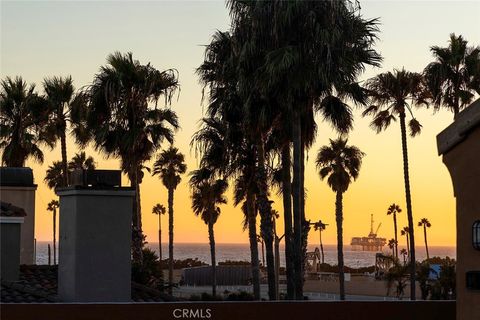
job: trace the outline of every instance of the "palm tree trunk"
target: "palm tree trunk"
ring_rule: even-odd
[[[135,189],[135,194],[133,203],[132,224],[132,256],[135,263],[139,264],[143,264],[143,253],[142,255],[143,240],[141,220],[140,209],[140,189],[137,175],[133,173],[133,177],[131,179],[131,186]]]
[[[211,256],[212,270],[212,295],[215,299],[216,295],[216,287],[217,283],[216,276],[216,265],[215,244],[213,222],[211,221],[208,224],[209,241],[210,245]],[[211,219],[212,220],[213,216]]]
[[[247,206],[247,212],[249,233],[250,249],[251,257],[252,279],[253,288],[254,296],[255,300],[260,300],[260,275],[259,264],[258,249],[256,227],[256,217],[255,202],[254,195],[249,191],[246,198]]]
[[[427,256],[427,260],[429,260],[429,252],[427,240],[427,234],[426,227],[424,224],[423,228],[424,230],[424,236],[426,251]]]
[[[293,190],[292,194],[293,198],[293,214],[294,236],[294,251],[293,258],[294,256],[295,288],[295,299],[299,300],[303,300],[302,260],[302,233],[303,229],[302,222],[302,208],[301,210],[302,203],[301,199],[302,195],[301,188],[302,190],[301,179],[301,164],[302,158],[301,153],[302,149],[301,136],[301,120],[298,114],[293,118]]]
[[[403,165],[404,169],[405,193],[406,197],[407,214],[409,231],[410,249],[410,296],[411,300],[416,300],[416,283],[415,285],[416,268],[414,230],[412,207],[411,201],[410,186],[409,176],[408,161],[408,150],[407,143],[406,128],[405,113],[401,113],[400,116],[401,133],[402,141]]]
[[[168,188],[168,205],[169,227],[169,279],[168,277],[169,281],[168,291],[170,295],[174,292],[172,287],[173,283],[173,271],[174,257],[173,253],[174,229],[173,205],[174,197],[174,189],[172,188]]]
[[[287,286],[287,299],[291,300],[294,299],[295,292],[294,265],[293,255],[294,251],[293,247],[292,230],[292,185],[290,169],[291,170],[290,142],[284,146],[282,153],[282,177],[283,199],[284,216],[285,242],[285,251]]]
[[[280,262],[280,252],[279,248],[280,242],[280,238],[275,234],[274,246],[275,254],[275,273],[276,293],[276,299],[278,300],[280,296],[279,287],[279,282]]]
[[[323,229],[319,228],[320,238],[320,242],[321,258],[321,263],[323,264],[325,263],[324,258],[325,257],[324,252],[323,244],[322,239],[322,230]]]
[[[340,300],[345,300],[345,291],[344,268],[343,245],[343,194],[340,192],[336,192],[336,213],[337,235],[337,245],[338,263],[339,273],[340,295]]]
[[[62,166],[63,174],[63,185],[64,187],[68,186],[69,181],[68,172],[68,164],[67,155],[66,136],[65,131],[62,131],[60,135],[61,145]]]
[[[410,257],[410,253],[409,240],[409,236],[407,232],[406,236],[407,246],[407,255],[409,259]]]
[[[158,237],[159,241],[159,260],[160,272],[162,272],[162,257],[163,259],[162,251],[162,244],[161,229],[162,231],[161,224],[161,214],[160,212],[158,213],[159,219],[159,233]]]
[[[397,214],[393,213],[394,225],[394,231],[395,247],[395,256],[398,260],[398,248],[397,231],[397,222],[396,215]]]
[[[53,212],[53,257],[54,265],[56,265],[57,264],[56,259],[56,209],[54,209]]]
[[[273,225],[271,208],[271,204],[267,195],[268,193],[267,178],[265,166],[265,162],[264,137],[262,136],[257,146],[258,154],[258,164],[257,177],[259,193],[258,194],[258,203],[261,219],[261,230],[265,245],[268,282],[268,294],[270,300],[275,300],[276,291],[275,280],[275,271],[273,247]]]
[[[262,237],[261,241],[262,255],[262,265],[265,269],[266,266],[265,259],[265,243]]]

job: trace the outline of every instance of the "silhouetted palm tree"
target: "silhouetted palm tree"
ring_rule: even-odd
[[[8,167],[23,167],[27,159],[31,157],[36,161],[43,164],[44,156],[39,145],[43,143],[53,148],[53,143],[44,132],[44,126],[47,120],[47,105],[46,100],[34,92],[35,86],[29,85],[20,77],[13,78],[7,77],[0,82],[1,86],[0,97],[0,150],[2,150],[2,164]]]
[[[209,239],[211,255],[212,273],[212,295],[216,297],[216,260],[215,247],[214,226],[221,212],[219,205],[228,203],[224,195],[229,185],[224,180],[218,179],[214,181],[199,179],[198,175],[202,175],[201,171],[197,170],[192,172],[192,179],[189,181],[192,188],[192,208],[196,216],[200,216],[203,221],[207,224],[208,228]]]
[[[54,265],[56,265],[56,218],[57,210],[59,207],[59,203],[57,200],[53,200],[47,204],[47,210],[52,212],[53,214],[53,257]]]
[[[280,108],[282,112],[288,111],[289,116],[284,118],[292,123],[291,140],[293,144],[293,236],[294,240],[295,298],[303,300],[303,250],[305,242],[304,195],[304,151],[308,146],[307,142],[303,141],[307,119],[313,112],[314,108],[322,109],[320,103],[323,97],[333,95],[337,89],[353,82],[356,77],[363,69],[363,64],[377,64],[381,59],[371,47],[375,39],[376,25],[375,20],[365,21],[343,1],[238,1],[230,0],[228,3],[235,32],[239,31],[241,39],[247,40],[238,47],[242,54],[240,90],[250,96],[246,100],[260,110],[254,114],[257,121],[263,118],[267,123],[274,124],[273,118],[267,118]],[[265,215],[270,209],[267,205],[266,192],[260,187],[261,197],[260,213]],[[267,102],[259,102],[255,97],[260,91],[263,97],[275,97],[275,109]],[[270,126],[260,131],[253,131],[259,140],[266,138],[265,133],[270,132]],[[325,114],[336,114],[336,108],[321,111]],[[339,124],[351,119],[347,118],[337,118]],[[316,17],[305,24],[306,16]],[[325,36],[335,34],[339,37]],[[267,240],[267,254],[269,246]],[[288,166],[284,165],[285,171]]]
[[[263,238],[262,239],[261,235],[257,235],[257,242],[260,243],[262,252],[262,267],[266,268],[265,267],[265,248],[264,248],[265,246]]]
[[[75,170],[81,169],[86,170],[95,170],[96,166],[94,158],[90,156],[87,157],[86,152],[82,151],[80,152],[75,154],[72,158],[68,163],[68,170],[72,171]]]
[[[392,251],[392,257],[395,258],[396,258],[396,254],[395,249],[397,246],[396,240],[394,239],[390,239],[388,242],[388,246]]]
[[[407,260],[406,260],[408,255],[408,251],[404,248],[403,247],[400,251],[401,256],[402,254],[403,260],[404,265],[405,265]]]
[[[163,150],[158,156],[153,167],[153,176],[158,175],[164,185],[168,191],[168,205],[169,227],[169,293],[172,294],[173,276],[173,263],[174,225],[174,192],[181,180],[181,175],[185,173],[187,169],[185,162],[185,158],[183,154],[179,152],[179,150],[171,145],[168,150]]]
[[[411,266],[410,275],[411,289],[410,295],[412,300],[415,300],[415,246],[413,217],[411,197],[408,161],[407,132],[406,118],[409,113],[411,118],[408,124],[410,130],[410,134],[413,138],[421,132],[421,124],[414,118],[411,106],[416,105],[426,104],[422,75],[402,69],[380,74],[373,78],[367,81],[367,88],[369,89],[372,100],[372,105],[363,112],[363,115],[373,114],[374,118],[370,126],[378,133],[386,129],[391,125],[392,121],[396,121],[398,116],[400,122],[405,190],[407,211],[408,225],[410,233],[410,246]]]
[[[319,231],[319,243],[321,255],[321,263],[324,264],[324,252],[322,238],[322,231],[324,231],[325,230],[327,225],[325,224],[320,220],[317,222],[313,223],[314,229],[315,231]]]
[[[253,294],[256,300],[260,300],[260,278],[257,239],[257,224],[256,219],[258,212],[256,205],[258,190],[256,175],[256,153],[255,144],[251,135],[245,127],[245,112],[243,102],[238,91],[237,53],[233,51],[234,40],[230,33],[217,31],[214,35],[212,41],[206,48],[204,61],[197,71],[204,89],[208,89],[208,100],[207,117],[202,120],[202,127],[193,135],[192,142],[196,152],[201,155],[201,167],[206,168],[214,174],[225,179],[230,178],[234,181],[234,206],[240,205],[244,214],[244,229],[248,228],[251,258]]]
[[[84,101],[80,95],[78,99],[75,94],[75,90],[71,76],[66,77],[57,77],[45,78],[43,82],[43,86],[48,104],[49,110],[49,121],[47,125],[46,130],[51,139],[55,141],[60,140],[61,144],[62,182],[62,186],[67,186],[69,178],[68,170],[66,137],[68,128],[68,123],[71,122],[71,117],[72,109],[76,103],[78,108],[84,108],[85,106],[81,105]]]
[[[393,215],[394,227],[394,232],[395,248],[395,252],[394,256],[398,259],[398,247],[397,228],[397,216],[396,218],[397,213],[401,213],[402,210],[401,209],[397,204],[393,203],[394,204],[390,205],[387,211],[387,215]]]
[[[48,168],[44,180],[48,187],[53,190],[64,185],[63,169],[63,165],[61,161],[54,161]],[[86,156],[85,152],[81,152],[74,155],[74,156],[68,164],[68,173],[78,169],[90,170],[94,170],[96,167],[94,159],[90,156]]]
[[[158,243],[159,249],[159,260],[160,268],[162,268],[162,244],[161,229],[162,231],[161,224],[161,216],[165,214],[166,212],[166,207],[161,204],[157,203],[152,209],[152,213],[158,215],[158,220],[159,230],[158,237],[159,245]]]
[[[429,252],[427,238],[427,233],[426,229],[431,227],[431,224],[427,218],[423,218],[418,222],[418,226],[421,227],[423,227],[424,235],[425,246],[426,248],[427,260],[429,260]]]
[[[178,78],[176,70],[159,71],[149,63],[144,65],[133,59],[132,53],[123,54],[116,52],[107,56],[107,65],[101,67],[93,82],[84,93],[85,99],[88,100],[87,109],[84,116],[80,118],[76,134],[78,142],[85,144],[91,140],[97,150],[101,151],[108,157],[113,157],[121,160],[121,169],[128,177],[135,192],[135,198],[132,219],[132,254],[134,261],[141,264],[144,239],[142,229],[140,191],[140,187],[143,177],[144,164],[149,161],[165,140],[173,144],[174,132],[179,126],[176,114],[171,109],[159,109],[158,104],[159,99],[164,95],[166,104],[170,102],[172,96],[178,88]]]
[[[322,180],[327,178],[327,182],[330,187],[336,194],[335,211],[337,227],[337,243],[340,291],[340,299],[345,301],[344,272],[343,241],[343,193],[347,191],[352,180],[356,180],[358,176],[364,154],[356,146],[348,146],[346,139],[340,138],[336,140],[330,140],[330,145],[322,147],[318,152],[316,160],[317,169]]]
[[[406,237],[407,249],[408,256],[410,256],[410,251],[409,253],[410,248],[409,243],[409,234],[410,234],[408,226],[404,227],[401,231],[401,235]]]
[[[451,34],[448,47],[431,46],[431,48],[435,61],[430,63],[424,70],[424,74],[428,88],[433,100],[435,108],[445,107],[454,113],[454,117],[473,100],[476,94],[480,94],[480,46],[469,47],[467,41],[460,35]]]

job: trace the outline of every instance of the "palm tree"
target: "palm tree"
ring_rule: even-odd
[[[91,156],[87,156],[85,152],[81,150],[81,152],[75,154],[72,158],[68,163],[68,171],[72,171],[80,169],[87,170],[95,170],[96,166],[94,158]]]
[[[410,256],[410,252],[409,249],[410,251],[409,240],[409,234],[410,234],[408,226],[404,227],[401,231],[401,235],[406,237],[407,249],[408,256]]]
[[[408,255],[408,251],[404,248],[403,247],[400,251],[401,256],[402,254],[404,266],[406,263],[406,259]]]
[[[149,161],[165,140],[173,144],[174,132],[179,127],[177,116],[172,110],[159,108],[158,103],[159,99],[164,95],[166,104],[170,103],[172,96],[178,88],[178,78],[176,70],[159,71],[149,63],[145,65],[134,59],[132,53],[123,54],[116,52],[107,57],[107,65],[101,67],[99,72],[95,76],[93,84],[88,87],[83,94],[87,103],[86,112],[78,118],[76,134],[77,142],[84,144],[92,140],[96,150],[102,151],[106,156],[120,159],[122,172],[126,173],[131,183],[131,187],[135,189],[135,198],[132,217],[132,255],[135,262],[141,264],[144,240],[141,217],[140,187],[143,177],[144,164]]]
[[[402,211],[400,207],[394,203],[391,205],[390,205],[387,211],[387,215],[393,215],[394,226],[394,230],[395,250],[394,255],[398,260],[398,247],[397,228],[397,220],[396,215]]]
[[[75,90],[71,76],[66,77],[57,77],[45,78],[43,82],[43,86],[48,104],[49,108],[49,122],[47,125],[46,130],[53,141],[60,140],[61,144],[62,182],[62,186],[67,186],[69,178],[68,167],[66,138],[68,127],[68,122],[72,122],[70,116],[72,111],[72,107],[78,102],[83,101],[82,99],[76,99]]]
[[[63,167],[63,163],[60,161],[54,161],[48,168],[44,180],[48,187],[53,190],[64,185]],[[79,169],[90,170],[94,170],[96,167],[95,162],[93,157],[89,156],[87,157],[85,152],[81,152],[74,155],[74,156],[67,165],[69,174],[73,171]]]
[[[168,150],[163,150],[158,156],[153,167],[153,176],[158,175],[164,185],[168,191],[168,205],[169,227],[169,293],[172,294],[173,274],[173,259],[174,223],[174,192],[181,180],[181,175],[185,173],[187,169],[185,162],[185,158],[183,154],[179,152],[179,150],[171,145]]]
[[[426,248],[427,260],[429,260],[429,253],[427,239],[427,233],[426,229],[431,227],[431,224],[427,218],[423,218],[418,222],[418,226],[421,227],[423,227],[424,235],[425,246]]]
[[[480,46],[469,47],[468,42],[460,35],[451,34],[448,47],[431,46],[431,51],[436,61],[429,63],[424,70],[424,74],[428,88],[432,100],[436,109],[444,107],[453,112],[455,118],[461,110],[469,105],[474,98],[476,94],[480,94]]]
[[[40,148],[40,144],[44,143],[50,147],[54,147],[52,143],[44,133],[44,126],[47,120],[47,105],[45,99],[34,92],[35,86],[29,85],[20,77],[13,78],[7,77],[0,82],[1,87],[0,96],[0,150],[2,150],[2,165],[9,167],[23,167],[29,157],[42,164],[45,156]]]
[[[198,179],[198,175],[202,173],[198,170],[192,172],[192,179],[189,181],[192,188],[192,208],[196,216],[200,216],[203,221],[207,224],[208,228],[209,239],[211,255],[212,273],[212,294],[214,298],[216,295],[216,260],[215,249],[214,226],[221,212],[219,205],[228,203],[224,195],[229,185],[223,179],[218,179],[214,181]]]
[[[205,60],[197,70],[201,82],[208,91],[209,102],[207,110],[207,117],[202,120],[202,128],[194,134],[192,140],[196,153],[201,154],[201,167],[222,178],[231,178],[234,182],[234,206],[240,205],[244,214],[244,230],[248,228],[251,258],[253,292],[256,300],[260,300],[260,277],[257,238],[257,219],[258,211],[255,204],[258,192],[258,187],[256,181],[256,155],[255,144],[245,127],[245,112],[242,100],[238,91],[237,55],[233,49],[235,40],[229,32],[218,32],[214,34],[212,41],[205,49]]]
[[[400,126],[402,146],[403,165],[406,201],[410,243],[411,266],[410,275],[410,295],[412,300],[415,300],[415,246],[413,218],[408,164],[407,127],[406,121],[407,113],[410,114],[411,118],[408,124],[410,130],[410,134],[413,138],[421,132],[421,125],[418,120],[414,118],[412,110],[412,105],[417,105],[426,104],[422,75],[402,69],[380,74],[373,78],[368,80],[366,84],[372,99],[372,105],[363,112],[363,115],[373,114],[374,117],[371,123],[372,128],[378,133],[388,128],[394,120],[400,119]]]
[[[338,138],[337,140],[330,140],[330,145],[322,147],[317,154],[316,163],[321,180],[327,178],[327,182],[330,187],[336,194],[336,200],[335,204],[336,208],[337,238],[338,261],[340,286],[340,299],[345,301],[344,274],[343,241],[343,194],[347,191],[352,180],[356,180],[358,176],[364,154],[355,146],[347,146],[347,139]]]
[[[59,203],[57,200],[53,200],[49,202],[47,206],[47,210],[52,212],[53,214],[53,257],[54,265],[56,265],[56,216],[57,210],[59,207]]]
[[[395,250],[397,246],[396,240],[394,239],[390,239],[388,242],[388,246],[392,251],[392,257],[396,258],[396,254]]]
[[[159,245],[158,243],[159,249],[159,260],[160,268],[162,268],[162,244],[161,229],[162,231],[161,224],[161,216],[165,214],[166,212],[166,207],[161,204],[157,203],[152,209],[152,213],[158,215],[159,230],[158,237]]]
[[[319,241],[321,256],[321,263],[324,264],[324,252],[322,238],[322,230],[323,232],[326,228],[327,224],[325,224],[320,220],[317,222],[313,223],[314,229],[315,231],[319,231]]]
[[[301,140],[308,122],[304,120],[312,113],[315,107],[336,120],[335,125],[342,125],[351,120],[350,113],[341,113],[342,117],[336,117],[338,108],[323,108],[320,103],[323,97],[332,95],[336,89],[353,82],[363,69],[363,63],[377,65],[381,58],[371,48],[374,42],[376,29],[376,20],[365,21],[344,1],[238,1],[230,0],[228,3],[235,32],[239,31],[241,39],[249,39],[239,46],[242,53],[240,91],[248,93],[247,101],[259,101],[253,97],[259,91],[266,97],[277,97],[275,109],[290,114],[285,119],[292,123],[291,138],[293,145],[293,180],[292,187],[293,217],[292,221],[294,242],[295,294],[296,299],[303,299],[303,249],[305,236],[304,203],[304,151],[309,144]],[[261,110],[255,114],[260,118],[272,115],[271,104],[259,103],[255,106]],[[264,212],[268,212],[267,199],[263,196]],[[255,135],[260,138],[266,138],[254,130]],[[312,18],[308,23],[304,23],[307,16]],[[335,33],[338,37],[325,37]],[[274,121],[266,119],[270,126]],[[332,50],[337,53],[331,55]]]

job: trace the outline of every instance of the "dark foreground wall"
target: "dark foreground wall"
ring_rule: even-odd
[[[174,303],[98,304],[4,304],[0,305],[1,320],[44,319],[52,320],[61,319],[78,320],[82,319],[121,320],[146,319],[150,320],[191,319],[234,320],[279,320],[283,319],[292,320],[311,320],[315,319],[328,320],[374,320],[378,319],[399,320],[455,320],[455,301],[438,301],[412,302],[406,301],[392,302],[311,302],[228,302],[206,303]]]

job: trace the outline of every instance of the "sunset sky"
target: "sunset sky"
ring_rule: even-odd
[[[179,71],[181,90],[178,100],[174,100],[171,106],[178,114],[182,129],[177,133],[175,145],[186,155],[189,171],[197,168],[197,162],[189,145],[192,134],[198,129],[198,121],[202,117],[201,88],[194,72],[203,60],[204,45],[208,43],[216,30],[227,30],[229,26],[228,12],[223,1],[107,1],[103,2],[83,1],[1,1],[1,51],[0,77],[21,75],[28,83],[36,83],[40,93],[43,77],[72,75],[77,89],[89,84],[109,53],[131,51],[141,63],[151,62],[157,69],[175,68]],[[364,18],[380,18],[380,38],[376,47],[385,59],[382,68],[368,69],[361,79],[367,79],[381,72],[404,67],[408,70],[420,72],[432,59],[429,47],[433,45],[446,46],[450,33],[462,34],[472,45],[480,45],[480,1],[360,1]],[[368,235],[370,225],[370,214],[374,213],[376,224],[382,223],[379,235],[388,238],[393,238],[393,223],[391,217],[386,215],[387,207],[393,202],[398,203],[404,210],[405,204],[399,124],[395,123],[385,132],[377,135],[369,126],[371,119],[360,117],[361,110],[356,110],[355,127],[348,140],[366,153],[358,181],[353,184],[344,196],[344,240],[348,245],[351,237]],[[449,175],[436,150],[436,135],[452,122],[453,115],[445,111],[434,113],[430,110],[415,110],[415,115],[423,125],[422,135],[409,140],[410,172],[414,221],[426,216],[432,224],[429,234],[429,244],[434,245],[455,245],[455,204]],[[337,134],[317,117],[319,128],[316,143],[308,153],[306,168],[306,185],[308,196],[306,207],[307,218],[315,221],[321,218],[329,226],[324,234],[325,243],[336,243],[334,211],[334,193],[319,178],[315,169],[314,160],[317,150]],[[207,229],[201,220],[192,214],[188,183],[185,175],[175,194],[175,242],[208,242]],[[47,203],[56,197],[43,181],[47,166],[60,158],[60,148],[52,150],[45,149],[45,163],[41,165],[30,161],[26,164],[33,168],[38,189],[36,201],[36,239],[51,240],[51,214],[46,211]],[[146,176],[142,185],[143,226],[149,242],[157,242],[157,219],[151,212],[152,206],[157,202],[167,205],[167,192],[157,177]],[[222,213],[215,227],[217,243],[248,243],[248,234],[241,229],[242,214],[239,208],[232,207],[231,200],[222,209]],[[85,151],[96,159],[98,169],[119,169],[118,160],[107,160],[89,148]],[[80,149],[70,139],[67,150],[69,158]],[[400,228],[407,224],[405,209],[398,218]],[[281,199],[273,197],[275,208],[282,213]],[[421,229],[416,227],[418,245],[422,244]],[[310,241],[317,241],[317,234],[311,232]],[[122,183],[129,184],[125,177]]]

